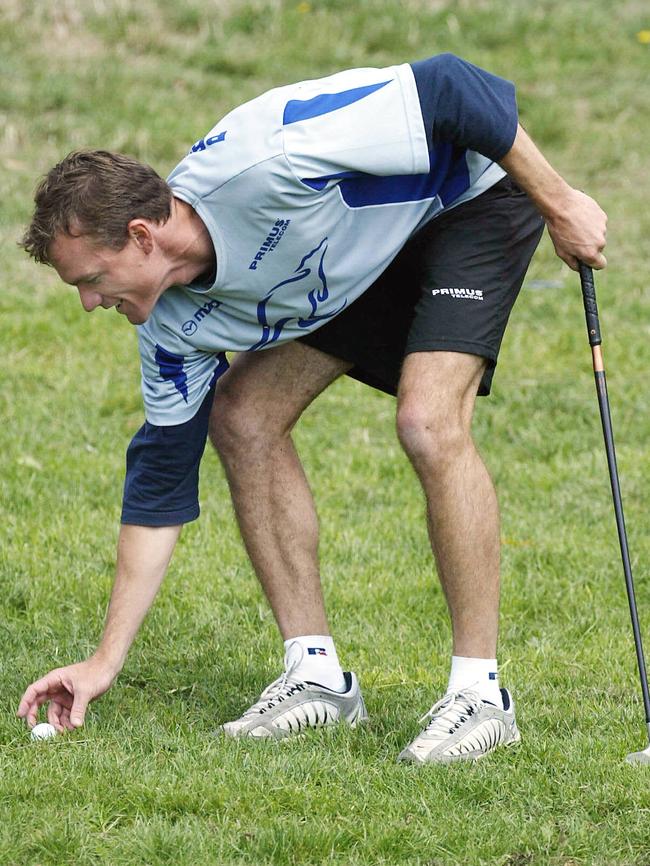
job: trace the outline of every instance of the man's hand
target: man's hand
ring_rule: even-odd
[[[591,198],[578,190],[569,187],[565,196],[557,204],[553,211],[545,214],[546,224],[557,255],[574,270],[578,270],[578,260],[596,269],[604,268],[608,262],[602,252],[606,242],[606,234],[607,216],[597,203]]]
[[[528,194],[544,218],[557,255],[574,270],[578,270],[578,260],[596,269],[604,268],[607,263],[602,251],[605,245],[607,217],[597,203],[587,195],[571,187],[551,166],[520,125],[512,148],[499,163]]]
[[[48,701],[47,718],[57,731],[72,730],[83,725],[86,711],[89,702],[105,693],[111,686],[116,676],[116,672],[98,659],[92,657],[83,662],[56,669],[30,685],[25,692],[18,707],[17,716],[24,718],[31,729],[36,724],[39,707]]]
[[[36,723],[39,707],[48,702],[47,720],[59,731],[72,730],[83,725],[87,705],[109,689],[123,665],[129,648],[146,613],[151,604],[162,581],[182,526],[153,527],[123,524],[120,529],[116,576],[102,639],[95,653],[85,661],[54,670],[28,687],[19,705],[18,716],[25,719],[31,729]]]

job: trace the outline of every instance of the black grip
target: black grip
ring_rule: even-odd
[[[581,283],[588,335],[590,346],[600,345],[602,341],[601,336],[598,312],[592,268],[578,261]]]

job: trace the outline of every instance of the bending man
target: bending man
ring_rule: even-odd
[[[421,763],[474,758],[519,739],[511,695],[499,683],[496,657],[499,595],[499,518],[494,488],[470,435],[475,396],[488,393],[506,323],[546,220],[557,254],[575,270],[578,260],[603,268],[606,216],[592,199],[572,188],[553,170],[519,125],[513,85],[449,54],[409,65],[345,71],[325,79],[277,88],[232,111],[192,148],[166,181],[133,159],[103,151],[71,154],[49,172],[37,191],[35,214],[22,244],[37,261],[52,265],[64,281],[76,286],[85,310],[114,307],[138,328],[146,422],[129,447],[115,582],[101,644],[87,661],[50,672],[27,689],[18,711],[33,726],[39,706],[49,701],[48,720],[60,730],[81,726],[88,702],[110,688],[161,582],[183,524],[198,517],[198,468],[208,432],[225,466],[242,537],[285,641],[285,671],[241,717],[222,726],[232,736],[275,737],[341,720],[354,724],[367,717],[357,678],[340,667],[325,615],[317,561],[318,531],[314,503],[289,433],[306,406],[342,373],[397,396],[397,432],[427,496],[429,537],[452,621],[453,653],[447,694],[431,708],[427,726],[399,757]],[[225,351],[240,352],[229,368]],[[471,539],[458,528],[473,525]]]

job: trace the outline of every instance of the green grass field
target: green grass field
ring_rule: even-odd
[[[450,637],[445,605],[429,554],[420,491],[394,435],[394,401],[351,381],[340,381],[311,407],[295,432],[321,517],[323,580],[340,657],[360,676],[372,721],[364,730],[320,732],[283,745],[225,743],[210,736],[216,725],[238,713],[279,672],[282,645],[239,540],[222,471],[214,454],[206,453],[202,473],[202,518],[185,530],[163,589],[113,690],[91,708],[85,729],[47,743],[33,744],[14,712],[25,685],[51,668],[87,657],[99,638],[113,574],[125,448],[142,419],[135,332],[120,316],[84,313],[74,292],[16,248],[37,177],[72,148],[100,146],[132,153],[165,174],[222,113],[269,87],[358,65],[387,65],[450,50],[517,82],[522,121],[569,181],[594,195],[610,214],[609,269],[597,279],[612,409],[641,619],[650,645],[648,396],[650,315],[647,106],[650,48],[637,34],[650,28],[650,8],[637,0],[537,0],[299,2],[188,0],[4,0],[0,5],[1,346],[0,661],[4,696],[0,716],[0,865],[171,864],[225,866],[451,864],[647,866],[650,862],[650,770],[623,764],[625,753],[645,746],[642,708],[577,276],[555,258],[548,239],[540,247],[508,332],[491,396],[476,409],[475,436],[498,485],[503,514],[502,680],[515,693],[523,744],[472,766],[413,768],[394,760],[446,683]]]

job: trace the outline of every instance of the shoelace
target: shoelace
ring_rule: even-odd
[[[479,711],[482,700],[476,692],[469,690],[451,692],[446,694],[420,719],[420,723],[424,723],[427,719],[431,719],[423,733],[434,735],[442,735],[453,734],[456,729],[475,713]]]
[[[290,678],[296,665],[292,665],[289,669],[285,670],[282,675],[266,687],[258,699],[244,714],[244,716],[259,714],[271,709],[279,703],[291,696],[297,691],[305,689],[305,683]]]

